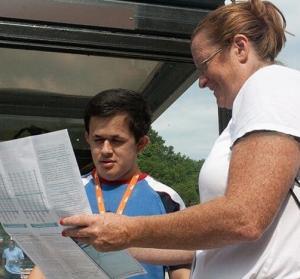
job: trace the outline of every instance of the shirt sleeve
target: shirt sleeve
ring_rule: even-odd
[[[24,259],[24,254],[22,250],[20,248],[19,250],[19,259],[23,259],[22,260]]]
[[[300,72],[280,66],[273,65],[262,69],[256,72],[244,85],[240,91],[233,104],[232,121],[230,128],[232,146],[236,140],[251,132],[264,130],[271,131],[275,131],[295,136],[300,138],[300,113],[298,113],[300,102],[300,96],[299,92],[300,84]]]

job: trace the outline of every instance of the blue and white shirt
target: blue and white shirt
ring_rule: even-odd
[[[184,202],[178,194],[171,188],[163,184],[146,174],[141,174],[139,179],[125,207],[123,214],[129,216],[143,216],[164,214],[177,211],[185,208]],[[124,193],[129,182],[121,181],[112,182],[102,181],[101,185],[105,207],[107,212],[116,212]],[[90,205],[93,213],[97,214],[99,213],[97,200],[96,199],[95,186],[93,178],[91,173],[90,173],[82,177],[82,178]],[[135,279],[157,279],[164,278],[165,267],[160,265],[145,264],[141,263],[147,272],[145,275],[134,276]]]

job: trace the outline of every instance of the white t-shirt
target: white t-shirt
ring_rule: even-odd
[[[233,105],[232,118],[227,127],[219,137],[201,170],[199,178],[199,186],[201,201],[207,201],[223,195],[226,189],[229,163],[231,155],[230,148],[237,139],[252,131],[259,130],[272,130],[300,137],[300,72],[278,65],[271,65],[263,68],[254,73],[245,83],[238,94]],[[227,246],[223,248],[197,252],[196,263],[192,278],[210,279],[223,278],[221,279],[262,278],[277,279],[281,278],[290,279],[300,278],[300,211],[293,198],[289,195],[284,202],[274,221],[260,239],[256,241]],[[295,187],[298,197],[300,197],[299,188]]]

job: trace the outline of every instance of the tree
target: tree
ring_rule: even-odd
[[[149,135],[151,143],[139,156],[138,161],[139,161],[139,165],[143,171],[149,173],[153,177],[177,191],[184,200],[187,206],[195,204],[199,202],[198,187],[198,177],[199,171],[203,164],[204,160],[197,161],[193,160],[186,156],[179,153],[175,153],[173,146],[166,146],[164,141],[161,136],[159,136],[157,132],[151,129]]]

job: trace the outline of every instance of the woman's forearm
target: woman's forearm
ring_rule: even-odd
[[[195,253],[194,251],[184,250],[157,249],[149,248],[129,248],[129,251],[131,255],[139,261],[148,263],[153,264],[169,266],[176,265],[191,264]]]
[[[130,218],[128,225],[129,231],[129,246],[140,247],[146,247],[170,249],[207,249],[214,248],[242,241],[256,239],[255,229],[253,229],[251,219],[251,212],[245,214],[246,209],[236,209],[233,203],[227,202],[225,196],[201,205],[197,205],[189,208],[182,211],[161,216],[143,217]]]

